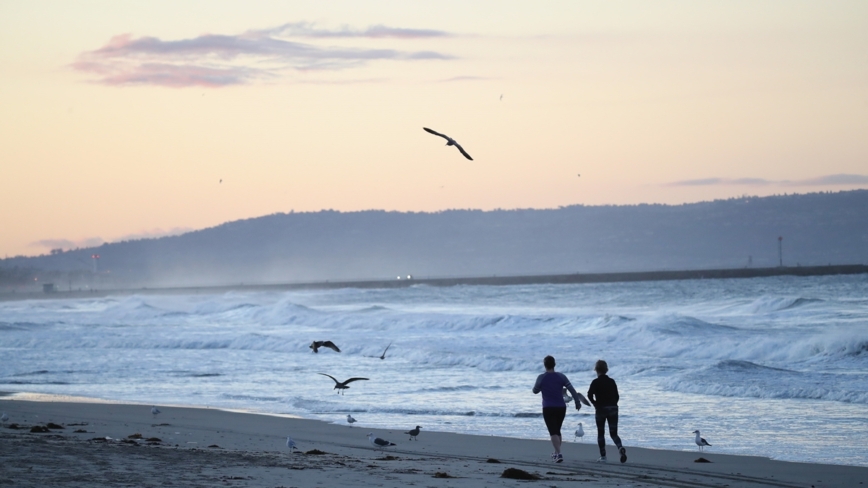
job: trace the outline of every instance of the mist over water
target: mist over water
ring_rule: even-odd
[[[711,453],[751,454],[786,460],[868,465],[868,326],[868,276],[859,276],[566,285],[418,287],[385,290],[353,289],[277,292],[234,292],[217,295],[148,295],[68,300],[0,302],[0,390],[67,394],[154,404],[186,404],[291,414],[341,423],[349,412],[363,425],[399,429],[422,425],[422,429],[546,439],[539,398],[530,392],[544,356],[551,353],[579,391],[586,392],[596,359],[606,359],[621,391],[621,436],[627,446],[694,450],[692,430],[699,429],[712,444]],[[563,435],[570,442],[578,422],[584,422],[586,443],[596,442],[592,408],[568,412]],[[364,376],[340,397],[322,372],[341,379]],[[333,340],[344,352],[324,350],[314,355],[308,347],[312,340]],[[386,360],[378,358],[391,341]]]

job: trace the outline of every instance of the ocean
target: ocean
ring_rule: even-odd
[[[692,432],[698,428],[712,445],[707,452],[765,456],[781,460],[868,466],[868,275],[562,285],[413,287],[397,289],[347,289],[209,294],[149,294],[70,299],[0,301],[0,391],[61,394],[162,406],[191,405],[293,415],[342,424],[351,413],[360,426],[407,430],[419,424],[425,430],[540,439],[548,439],[541,415],[541,398],[530,391],[549,353],[580,392],[587,392],[596,359],[606,359],[620,390],[620,434],[626,446],[695,451]],[[568,410],[563,439],[574,443],[573,432],[581,421],[586,434],[582,442],[596,443],[592,407]],[[339,378],[362,377],[340,396],[332,381],[318,372]],[[325,348],[315,355],[308,346],[314,340],[331,340],[341,348],[340,354]],[[391,342],[385,360],[379,357]]]

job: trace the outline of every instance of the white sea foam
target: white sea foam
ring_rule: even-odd
[[[417,287],[377,290],[342,289],[289,292],[234,292],[217,295],[140,295],[89,299],[0,302],[0,389],[69,394],[121,400],[223,406],[343,421],[347,412],[364,413],[366,425],[391,427],[406,415],[439,430],[540,437],[539,398],[529,393],[544,355],[552,354],[580,392],[591,382],[593,361],[607,359],[622,390],[622,432],[643,446],[677,448],[679,439],[661,428],[688,423],[736,425],[744,437],[721,451],[768,455],[768,448],[750,434],[763,428],[755,414],[779,416],[774,409],[783,408],[793,430],[817,430],[815,413],[829,410],[829,439],[774,438],[781,459],[853,460],[853,451],[843,452],[834,440],[833,430],[843,428],[866,435],[868,427],[846,419],[868,418],[868,284],[863,276],[580,285]],[[319,371],[341,377],[366,376],[339,397]],[[311,340],[333,340],[343,352],[310,353]],[[856,455],[859,463],[868,465],[868,448]],[[377,359],[388,343],[393,343],[386,360]],[[583,408],[579,420],[593,412]]]

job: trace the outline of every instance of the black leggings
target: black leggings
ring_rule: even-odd
[[[543,417],[547,427],[550,436],[562,436],[560,431],[566,414],[566,407],[543,407]]]
[[[597,428],[597,440],[601,456],[606,456],[605,441],[605,425],[608,421],[610,436],[618,449],[622,449],[622,444],[617,432],[618,422],[618,406],[610,406],[608,407],[601,407],[596,409],[595,419]]]

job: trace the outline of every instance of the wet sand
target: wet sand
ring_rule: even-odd
[[[148,405],[98,403],[91,400],[27,395],[0,396],[0,409],[11,417],[0,430],[0,486],[179,486],[285,487],[362,486],[392,487],[535,486],[588,486],[749,487],[756,486],[801,487],[859,486],[868,482],[868,468],[847,466],[781,462],[759,457],[719,455],[709,448],[705,453],[628,448],[628,462],[620,465],[611,446],[609,464],[596,464],[598,454],[593,436],[586,433],[584,443],[571,442],[572,435],[565,436],[563,464],[551,463],[549,441],[429,432],[423,429],[415,442],[402,433],[415,425],[412,418],[391,430],[371,429],[304,419],[200,408],[158,406],[163,411],[154,419]],[[541,477],[540,481],[520,481],[500,477],[507,468],[517,468]],[[384,450],[372,448],[365,435],[369,432],[398,444]],[[52,423],[65,428],[31,434],[30,427]],[[292,436],[301,450],[290,455],[285,436]],[[711,463],[695,463],[702,456]]]

